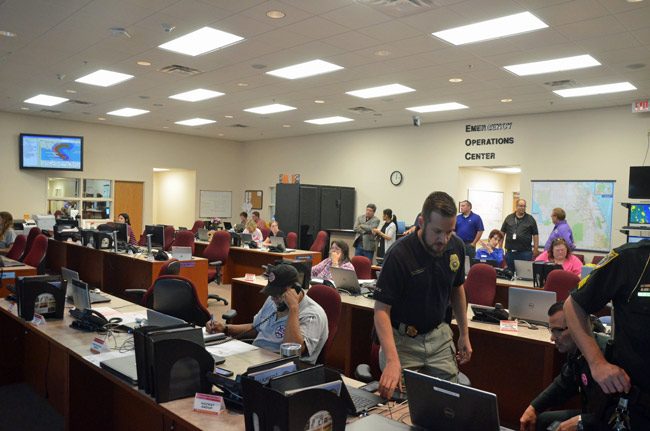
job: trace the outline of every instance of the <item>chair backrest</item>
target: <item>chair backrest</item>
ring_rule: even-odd
[[[203,306],[199,299],[195,287],[191,281],[184,277],[176,275],[164,275],[157,278],[145,294],[143,298],[143,305],[149,302],[154,310],[182,319],[190,323],[200,326],[205,326],[206,322],[211,318],[210,312]]]
[[[214,233],[210,242],[203,252],[203,257],[212,262],[217,261],[222,261],[224,264],[228,256],[230,247],[231,237],[230,233],[226,231],[221,230]]]
[[[287,233],[286,242],[286,247],[294,249],[298,248],[298,237],[296,232],[289,232]]]
[[[482,263],[477,263],[471,267],[464,284],[465,291],[468,303],[487,306],[493,306],[496,294],[496,270],[490,265]]]
[[[260,229],[260,230],[263,236],[264,241],[265,240],[269,237],[270,233],[271,232],[269,228],[265,227],[261,228]]]
[[[25,250],[26,242],[26,235],[17,235],[10,249],[6,255],[9,258],[15,260],[19,260],[23,254]]]
[[[167,251],[171,250],[174,240],[175,230],[173,226],[169,225],[165,225],[164,230],[164,241],[165,245],[164,250]]]
[[[146,230],[143,230],[143,231],[139,239],[138,244],[140,246],[146,246],[147,244]]]
[[[48,240],[46,236],[42,234],[38,234],[33,241],[31,249],[27,255],[23,258],[23,263],[30,266],[38,268],[45,257],[47,250],[48,244]]]
[[[315,240],[310,248],[310,251],[314,251],[319,252],[323,255],[328,242],[328,236],[327,232],[321,230],[318,233]]]
[[[200,228],[204,228],[205,226],[204,222],[201,220],[196,220],[193,225],[191,229],[190,229],[193,234],[195,235],[198,233],[198,229]]]
[[[370,259],[365,256],[358,255],[360,256],[353,256],[350,261],[354,267],[356,274],[358,279],[372,279],[371,267],[371,263]]]
[[[547,277],[544,286],[544,290],[556,292],[557,296],[557,301],[565,301],[569,295],[570,291],[577,287],[581,279],[576,274],[566,271],[557,269],[550,272]]]
[[[36,227],[32,227],[29,231],[28,236],[27,234],[25,249],[22,256],[23,260],[31,250],[34,241],[37,236],[41,234],[41,232],[40,228]]]
[[[573,253],[573,255],[577,257],[581,262],[584,266],[585,262],[585,258],[583,254]]]
[[[337,331],[339,319],[341,312],[341,298],[339,292],[335,289],[331,287],[323,285],[314,285],[307,291],[307,295],[321,306],[324,310],[328,320],[328,329],[329,331],[328,338],[317,360],[317,363],[324,363],[326,352],[332,343]]]
[[[168,260],[162,265],[158,274],[158,277],[165,275],[179,275],[181,267],[180,263],[177,259],[173,258]]]
[[[593,264],[597,264],[606,256],[598,255],[594,255],[591,262]]]
[[[191,247],[192,251],[192,254],[194,254],[195,248],[195,237],[191,230],[184,230],[177,232],[172,246],[178,246]]]

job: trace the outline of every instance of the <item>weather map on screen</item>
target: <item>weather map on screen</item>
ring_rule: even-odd
[[[630,208],[629,218],[630,217],[629,223],[638,224],[650,224],[650,204],[631,204]]]
[[[65,136],[39,135],[21,134],[20,138],[21,168],[49,169],[62,170],[82,170],[83,164],[83,137]]]

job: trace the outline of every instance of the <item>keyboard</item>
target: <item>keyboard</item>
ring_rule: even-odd
[[[375,394],[356,388],[346,385],[347,390],[354,405],[356,415],[362,413],[376,406],[384,401],[381,397]]]

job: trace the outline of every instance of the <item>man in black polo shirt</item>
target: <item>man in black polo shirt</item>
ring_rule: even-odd
[[[588,362],[593,377],[606,394],[620,394],[627,404],[629,420],[626,428],[612,428],[617,429],[650,430],[650,239],[639,242],[627,244],[613,250],[597,267],[590,275],[581,281],[577,290],[573,291],[564,306],[566,322],[576,343]],[[599,312],[611,299],[614,310],[614,340],[611,364],[604,356],[592,337],[588,334],[587,313]]]
[[[539,253],[538,247],[539,243],[538,229],[536,221],[531,215],[526,213],[527,202],[523,199],[519,199],[516,204],[516,211],[505,218],[501,229],[506,241],[506,253],[505,257],[509,269],[514,272],[514,261],[519,260],[532,261]],[[533,244],[533,249],[531,252],[531,241]]]
[[[457,359],[461,364],[470,360],[472,350],[468,334],[464,285],[464,243],[453,234],[456,220],[455,201],[445,192],[432,192],[425,201],[415,234],[406,236],[394,244],[386,255],[374,295],[375,305],[374,323],[381,345],[380,362],[385,363],[380,381],[380,394],[389,398],[400,383],[402,368],[419,368],[426,365],[437,371],[437,377],[455,381],[458,374]],[[445,321],[446,312],[450,302],[459,328],[458,355],[454,347],[451,328]]]

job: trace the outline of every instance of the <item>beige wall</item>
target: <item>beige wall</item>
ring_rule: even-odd
[[[177,208],[179,218],[194,220],[198,214],[199,189],[232,190],[236,196],[242,195],[240,165],[242,154],[242,143],[170,133],[150,131],[138,129],[69,121],[0,112],[0,171],[2,175],[2,185],[0,189],[0,207],[16,215],[42,213],[46,210],[47,178],[60,176],[138,181],[145,182],[143,222],[151,223],[153,219],[153,167],[196,170],[196,189],[189,192],[195,195],[194,206]],[[21,132],[48,134],[79,135],[84,136],[84,171],[80,173],[55,171],[19,170],[18,137]]]
[[[196,201],[194,193],[188,193],[188,191],[196,190],[196,172],[192,170],[170,170],[172,171],[154,172],[153,176],[154,190],[153,223],[158,224],[165,224],[172,225],[176,227],[182,226],[190,229],[196,219],[191,212],[183,209],[188,209],[195,208]]]

